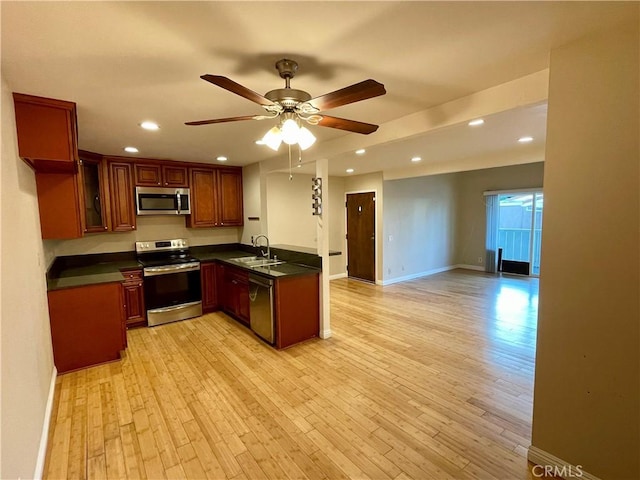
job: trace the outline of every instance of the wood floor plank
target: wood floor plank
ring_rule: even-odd
[[[410,479],[531,480],[526,454],[530,441],[537,307],[537,279],[498,277],[476,272],[452,271],[384,287],[346,279],[331,281],[331,339],[315,339],[279,352],[263,343],[247,328],[220,311],[185,321],[128,331],[128,347],[120,361],[62,375],[56,381],[44,479],[85,478],[159,479],[163,478],[262,479]]]

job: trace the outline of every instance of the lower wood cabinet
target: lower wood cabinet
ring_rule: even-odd
[[[244,270],[228,266],[224,266],[224,278],[222,291],[223,295],[220,302],[223,310],[245,324],[249,326],[250,318],[249,311],[250,307],[248,273]]]
[[[140,326],[147,326],[147,322],[144,298],[143,273],[142,270],[130,270],[121,272],[125,278],[123,283],[124,301],[126,326],[129,328]]]
[[[320,318],[319,303],[319,274],[278,278],[275,282],[274,304],[276,344],[277,349],[284,348],[311,338],[319,336],[319,322]]]
[[[215,311],[219,309],[218,280],[218,270],[223,268],[223,267],[214,262],[209,262],[205,263],[201,263],[201,277],[202,299],[202,307],[203,313],[207,313]]]
[[[126,336],[122,284],[119,282],[48,291],[48,298],[54,361],[58,374],[118,359],[122,350],[126,347]]]

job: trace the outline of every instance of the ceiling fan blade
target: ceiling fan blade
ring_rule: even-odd
[[[223,76],[204,74],[200,78],[229,91],[245,98],[255,103],[265,106],[275,105],[274,103],[263,96]]]
[[[386,94],[384,85],[372,79],[369,79],[358,83],[312,99],[306,102],[320,111],[326,110],[375,97]]]
[[[194,125],[205,125],[210,124],[230,122],[248,120],[260,120],[267,117],[259,115],[252,115],[248,116],[244,116],[223,118],[207,120],[187,122],[185,122],[185,125],[193,126]]]
[[[321,126],[339,129],[362,134],[369,134],[374,132],[379,128],[378,125],[370,124],[362,122],[330,116],[322,115],[322,119],[317,124]]]

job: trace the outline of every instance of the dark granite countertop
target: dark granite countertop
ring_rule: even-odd
[[[79,255],[64,257],[57,257],[47,273],[47,287],[48,291],[103,283],[120,282],[126,280],[120,271],[124,270],[141,269],[142,267],[136,260],[135,251],[114,253]],[[313,253],[289,249],[285,249],[280,246],[271,248],[271,254],[286,262],[275,266],[252,268],[230,261],[231,259],[259,254],[259,250],[247,245],[237,244],[214,245],[191,247],[190,251],[193,256],[203,262],[218,261],[271,278],[312,274],[321,272],[321,258]]]

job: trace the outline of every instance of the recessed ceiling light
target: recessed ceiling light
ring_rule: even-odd
[[[225,156],[219,156],[215,159],[222,162],[223,162],[228,160],[229,159]]]
[[[265,145],[265,142],[263,140],[259,139],[260,140],[256,140],[255,143],[257,145]]]
[[[482,119],[476,119],[471,121],[467,124],[470,126],[478,126],[484,124],[484,120]]]
[[[138,153],[139,151],[136,147],[128,146],[124,148],[124,152],[125,151],[129,153]]]
[[[411,161],[414,162],[418,162],[422,160],[422,158],[418,156],[411,158]]]
[[[140,124],[140,126],[144,129],[154,131],[159,129],[159,125],[154,122],[149,121],[145,121]]]
[[[533,137],[529,136],[525,136],[518,139],[518,142],[523,143],[528,143],[532,141],[533,141]]]
[[[346,173],[353,173],[354,171],[354,169],[352,168],[348,168],[350,169],[346,169]]]
[[[358,155],[363,155],[366,151],[365,149],[359,149],[354,152]]]

